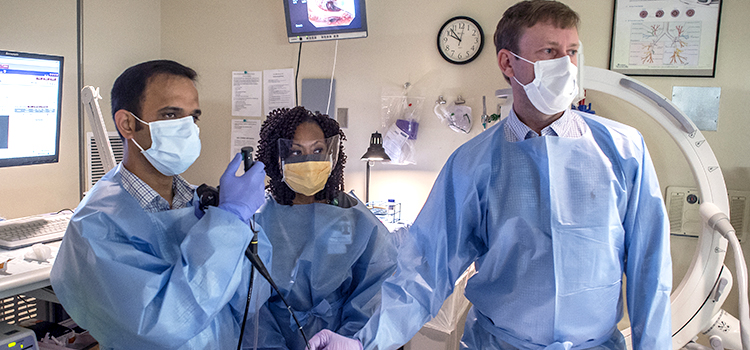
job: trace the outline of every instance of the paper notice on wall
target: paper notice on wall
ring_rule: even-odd
[[[292,68],[285,69],[267,70],[263,71],[264,89],[264,111],[265,115],[278,108],[293,108],[295,104],[294,72]]]
[[[262,116],[261,99],[262,88],[261,84],[262,80],[262,72],[258,71],[234,71],[232,74],[232,116],[251,117],[258,117]]]
[[[259,133],[261,124],[261,120],[251,119],[232,119],[231,139],[230,158],[231,159],[240,151],[242,147],[249,146],[253,146],[253,155],[257,147],[257,143],[259,139]]]

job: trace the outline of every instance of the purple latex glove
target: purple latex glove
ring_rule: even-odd
[[[309,342],[310,350],[362,350],[363,346],[359,340],[345,337],[327,329],[323,329],[312,337]]]
[[[230,163],[220,179],[219,196],[219,208],[223,209],[235,214],[244,222],[248,222],[257,209],[264,203],[264,193],[265,167],[262,162],[256,161],[253,166],[240,176],[236,176],[235,173],[242,164],[241,154],[237,153],[234,158]]]

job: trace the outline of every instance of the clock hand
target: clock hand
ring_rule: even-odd
[[[455,31],[451,28],[449,33],[450,33],[449,35],[459,41],[459,45],[461,41],[461,38],[459,38]]]

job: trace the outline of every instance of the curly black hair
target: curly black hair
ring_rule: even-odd
[[[267,187],[277,202],[283,205],[291,205],[296,193],[284,183],[279,161],[278,146],[277,142],[279,138],[293,139],[297,128],[301,124],[307,122],[313,122],[319,125],[326,138],[338,135],[341,141],[347,140],[337,121],[323,114],[312,112],[301,106],[290,108],[282,108],[272,111],[262,125],[256,155],[256,159],[264,163],[266,172],[270,179]],[[338,157],[335,166],[332,170],[324,189],[314,195],[315,200],[330,201],[337,197],[338,193],[344,190],[344,181],[343,172],[346,161],[343,142],[340,142]]]

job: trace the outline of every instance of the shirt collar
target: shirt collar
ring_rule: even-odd
[[[173,176],[173,185],[172,183],[173,195],[172,206],[170,207],[169,203],[147,184],[137,176],[128,170],[120,163],[119,170],[121,175],[123,188],[135,198],[143,209],[147,212],[153,213],[173,209],[178,209],[187,207],[193,198],[193,187],[183,178],[179,175]]]
[[[577,114],[568,108],[563,115],[541,131],[541,136],[556,136],[574,138],[582,136],[587,128],[585,121]],[[505,136],[507,141],[512,142],[522,141],[528,138],[540,136],[520,120],[512,108],[505,124]]]

